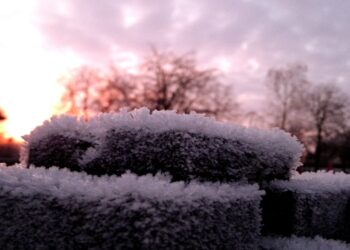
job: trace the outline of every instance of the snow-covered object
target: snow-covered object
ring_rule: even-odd
[[[316,173],[305,173],[293,176],[290,181],[275,181],[266,189],[267,193],[263,200],[263,208],[264,230],[267,233],[274,233],[286,235],[313,236],[320,235],[326,238],[340,239],[350,242],[350,175],[343,173],[336,173],[318,172]]]
[[[21,155],[22,161],[38,166],[42,166],[49,167],[53,166],[64,167],[68,167],[73,170],[80,170],[79,160],[85,153],[87,149],[96,144],[96,138],[87,130],[87,124],[83,121],[71,116],[62,116],[58,117],[56,116],[47,121],[45,121],[43,125],[33,130],[29,136],[25,136],[24,138],[26,142],[22,149]]]
[[[98,177],[58,168],[26,168],[20,165],[9,167],[2,165],[0,169],[0,245],[2,249],[168,249],[257,249],[261,221],[260,202],[263,191],[259,191],[257,185],[243,185],[211,183],[198,183],[170,182],[169,178],[161,175],[153,176],[147,175],[143,176],[127,173],[119,177],[113,176]]]
[[[300,164],[299,159],[303,150],[303,146],[288,134],[278,129],[268,131],[243,127],[227,123],[221,123],[199,114],[177,114],[171,111],[155,111],[151,113],[146,107],[132,112],[123,111],[116,114],[102,114],[86,123],[76,121],[79,130],[71,126],[61,126],[59,121],[66,123],[66,117],[56,118],[53,125],[49,122],[38,128],[26,138],[29,155],[29,162],[37,166],[48,166],[56,165],[62,167],[76,166],[75,162],[79,162],[79,170],[98,175],[109,174],[121,174],[128,170],[140,175],[159,172],[170,173],[174,180],[181,180],[222,181],[229,182],[245,179],[251,182],[260,182],[275,179],[288,179],[291,169],[295,168]],[[74,164],[66,164],[66,162],[52,161],[53,155],[61,150],[65,158],[74,159]],[[67,143],[56,143],[56,134],[67,139]],[[75,145],[76,135],[82,135],[83,144],[79,141]],[[77,152],[71,149],[77,144],[85,147],[78,147]],[[45,147],[59,147],[48,151],[48,157]],[[42,160],[47,157],[49,161]]]
[[[320,237],[311,238],[299,237],[292,236],[291,238],[267,237],[263,237],[260,243],[260,250],[350,250],[350,245],[340,241],[332,240],[327,240]]]

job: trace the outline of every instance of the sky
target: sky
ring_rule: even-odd
[[[8,119],[5,127],[7,135],[19,138],[56,112],[57,104],[64,89],[56,82],[58,78],[68,70],[83,64],[107,65],[114,62],[121,67],[136,67],[141,60],[150,50],[150,46],[154,46],[161,50],[170,50],[178,53],[195,52],[199,62],[206,66],[215,67],[223,71],[227,83],[234,84],[237,98],[245,109],[255,109],[262,107],[265,99],[263,82],[268,68],[281,67],[293,63],[303,63],[309,66],[309,78],[316,82],[331,82],[343,88],[345,92],[350,92],[349,82],[350,78],[350,1],[342,0],[307,0],[303,1],[287,0],[283,1],[275,0],[256,1],[250,0],[170,0],[166,1],[144,0],[62,0],[58,1],[40,0],[0,0],[0,105],[6,112]]]

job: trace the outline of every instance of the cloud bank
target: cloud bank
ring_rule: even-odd
[[[300,62],[307,64],[310,70],[310,77],[316,81],[333,81],[344,88],[350,79],[350,30],[347,26],[350,22],[350,2],[341,0],[279,1],[275,0],[263,1],[240,1],[226,0],[210,1],[176,0],[164,1],[142,0],[119,1],[107,0],[46,1],[40,0],[37,6],[36,24],[49,47],[59,50],[72,50],[87,61],[94,62],[107,62],[119,53],[127,51],[143,56],[148,50],[150,45],[154,45],[161,49],[169,49],[180,52],[196,51],[200,61],[221,68],[226,74],[226,80],[234,82],[242,99],[259,99],[258,92],[263,90],[262,84],[267,70],[271,67],[283,66],[289,63]]]

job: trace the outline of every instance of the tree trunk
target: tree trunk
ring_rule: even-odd
[[[282,118],[281,122],[280,127],[282,130],[286,130],[286,123],[287,117],[287,113],[285,110],[282,114]]]
[[[321,153],[322,149],[322,129],[320,128],[318,128],[317,131],[316,147],[315,158],[315,171],[318,171],[320,168]]]

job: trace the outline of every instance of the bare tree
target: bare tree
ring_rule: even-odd
[[[296,113],[300,113],[303,109],[300,102],[304,97],[305,92],[310,85],[306,75],[307,71],[307,66],[299,64],[295,64],[284,68],[270,69],[267,74],[266,85],[269,91],[269,95],[268,97],[270,114],[273,119],[273,125],[285,130],[296,133],[299,133],[300,123],[295,123],[293,117]]]
[[[118,111],[121,107],[134,108],[139,107],[142,101],[140,98],[140,87],[138,86],[137,77],[123,73],[113,66],[110,70],[108,74],[104,76],[103,80],[100,85],[97,89],[98,94],[98,98],[95,98],[93,107],[95,111],[101,112],[105,112]]]
[[[100,81],[99,71],[97,69],[91,68],[87,66],[83,66],[83,67],[76,69],[69,75],[61,79],[62,82],[65,88],[65,92],[62,98],[62,105],[65,112],[70,114],[83,116],[85,120],[90,117],[93,110],[93,104],[97,94],[96,89]]]
[[[187,113],[191,111],[195,111],[200,113],[204,113],[218,117],[226,115],[237,111],[237,104],[233,97],[232,85],[225,85],[218,81],[218,72],[214,69],[200,69],[197,64],[192,54],[187,54],[180,56],[170,53],[160,53],[153,48],[151,57],[146,58],[145,62],[142,67],[143,71],[143,76],[142,85],[144,88],[144,104],[152,109],[163,110],[172,109]]]
[[[348,171],[350,168],[350,153],[349,155],[350,149],[350,131],[348,127],[347,130],[339,136],[340,141],[339,144],[340,144],[338,152],[340,158],[342,162],[342,165],[344,171],[347,167]]]
[[[243,119],[242,123],[246,126],[248,127],[267,128],[268,126],[265,117],[258,112],[256,111],[249,111],[243,114],[244,121]]]
[[[342,132],[346,127],[346,121],[347,97],[336,85],[332,84],[322,84],[320,85],[315,85],[310,91],[307,99],[305,99],[306,104],[306,108],[310,115],[310,117],[315,133],[315,166],[316,170],[320,168],[320,159],[322,151],[322,145],[324,137],[329,136],[336,135]]]
[[[0,144],[2,143],[4,135],[3,133],[4,133],[2,125],[3,121],[6,120],[6,117],[2,109],[0,107]],[[0,152],[1,154],[1,149]]]
[[[153,50],[151,56],[146,58],[140,69],[140,74],[136,76],[129,75],[124,72],[118,71],[116,67],[111,67],[108,74],[102,74],[100,71],[86,67],[81,68],[73,72],[70,77],[64,79],[66,90],[62,99],[68,113],[79,115],[83,115],[86,119],[97,112],[101,112],[116,111],[122,107],[127,107],[132,108],[146,106],[153,110],[164,110],[171,109],[186,113],[193,111],[215,116],[218,118],[227,118],[237,111],[237,104],[235,101],[232,89],[232,85],[225,85],[218,80],[219,76],[217,71],[213,69],[200,69],[197,65],[192,54],[188,54],[181,56],[170,53],[160,53],[156,50]]]
[[[0,107],[0,122],[6,119],[6,117],[2,109]]]

